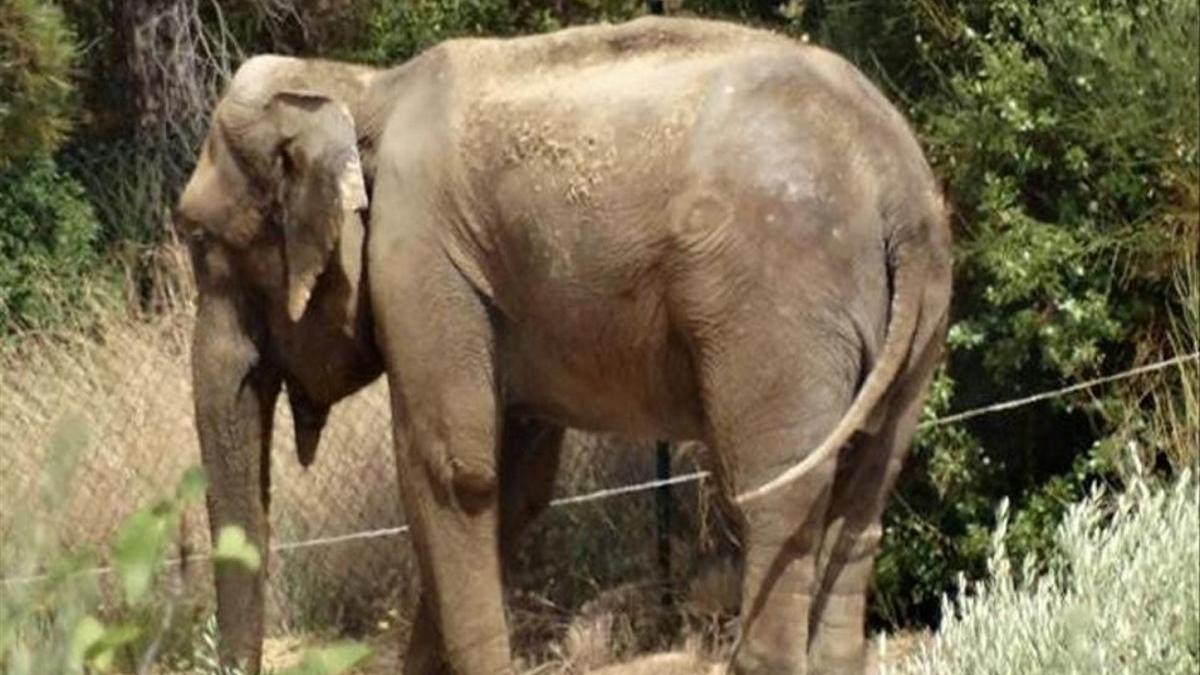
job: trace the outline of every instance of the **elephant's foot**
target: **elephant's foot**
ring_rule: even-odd
[[[765,649],[759,646],[743,645],[738,650],[734,656],[730,671],[737,675],[806,675],[806,665],[802,657],[798,659],[795,655],[789,654],[771,649]]]
[[[433,615],[428,606],[429,601],[423,593],[408,640],[407,649],[401,652],[404,656],[404,675],[445,675],[449,672],[440,648],[440,641]]]
[[[862,675],[866,673],[867,653],[865,640],[860,637],[836,645],[831,641],[822,641],[817,649],[809,650],[808,671],[811,675]]]
[[[812,624],[809,651],[809,672],[815,675],[859,675],[865,672],[866,662],[866,641],[864,635],[865,595],[858,593],[846,595],[830,594],[823,598],[821,616]]]

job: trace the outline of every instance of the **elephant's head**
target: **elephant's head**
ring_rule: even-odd
[[[360,106],[371,72],[360,67],[260,56],[243,66],[215,111],[195,169],[179,201],[175,222],[192,243],[202,304],[223,300],[239,305],[238,337],[253,341],[259,368],[270,370],[286,383],[296,425],[298,450],[305,464],[312,460],[318,434],[330,406],[379,374],[378,358],[372,345],[363,274],[364,212],[368,205],[365,179],[357,145],[358,136],[351,106]],[[200,322],[197,337],[207,337],[211,327]]]
[[[205,465],[210,477],[209,512],[213,532],[228,524],[240,525],[266,553],[271,421],[277,394],[285,384],[293,412],[300,462],[311,463],[330,406],[375,378],[382,370],[372,337],[363,266],[364,220],[368,199],[354,112],[363,106],[372,71],[354,66],[260,56],[244,64],[216,108],[198,162],[175,211],[176,226],[190,242],[200,299],[193,345],[193,369],[197,426]],[[253,670],[257,668],[262,629],[262,574],[218,569],[218,618],[229,650]]]

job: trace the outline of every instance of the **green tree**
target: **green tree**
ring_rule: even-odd
[[[1024,395],[1163,355],[1171,319],[1183,310],[1172,280],[1184,272],[1199,242],[1196,187],[1200,180],[1200,13],[1195,2],[1176,0],[1145,2],[1058,0],[1034,4],[1014,1],[944,3],[940,14],[925,14],[910,37],[923,72],[886,80],[908,108],[955,208],[958,245],[955,321],[951,329],[949,365],[934,390],[933,409],[946,412]],[[992,507],[1004,495],[1016,505],[1009,535],[1013,555],[1044,554],[1053,546],[1051,534],[1068,504],[1082,496],[1091,482],[1120,480],[1125,452],[1107,439],[1142,402],[1110,390],[1044,403],[973,421],[956,429],[932,429],[920,440],[911,472],[891,513],[879,580],[881,597],[889,598],[897,618],[935,615],[940,592],[949,590],[958,571],[982,573]],[[1172,452],[1150,444],[1143,462]],[[911,70],[881,62],[884,73]]]
[[[96,288],[99,257],[95,246],[99,231],[99,225],[80,185],[59,169],[50,158],[28,159],[19,166],[0,174],[0,336],[24,329],[49,327],[73,319],[86,307]]]
[[[70,129],[75,110],[71,73],[75,52],[74,36],[57,6],[43,0],[4,0],[0,5],[0,171],[23,158],[51,153],[62,143]]]

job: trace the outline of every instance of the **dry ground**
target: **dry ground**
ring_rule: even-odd
[[[726,648],[716,652],[702,648],[698,637],[688,640],[679,649],[635,656],[624,660],[616,659],[604,649],[606,644],[601,630],[591,636],[587,651],[572,652],[570,643],[562,647],[558,657],[537,664],[521,663],[523,675],[650,675],[721,675],[728,654]],[[906,632],[877,638],[873,641],[868,674],[880,673],[880,666],[896,666],[933,638],[929,632]],[[378,636],[369,642],[373,652],[368,663],[354,671],[354,675],[390,675],[401,672],[400,637],[393,631]],[[272,668],[283,668],[296,664],[304,651],[315,640],[293,637],[269,639],[265,645],[264,664]]]
[[[184,310],[149,322],[111,320],[99,338],[71,335],[36,337],[0,352],[0,391],[4,392],[0,415],[0,488],[5,508],[0,509],[0,534],[31,527],[48,530],[64,545],[103,548],[126,516],[154,499],[168,494],[184,470],[200,462],[193,422],[188,354],[191,318]],[[295,461],[289,413],[283,404],[277,409],[272,523],[276,542],[389,526],[401,521],[393,485],[384,390],[378,385],[342,405],[332,415],[322,458],[307,472]],[[403,573],[401,541],[394,537],[324,548],[318,556],[307,550],[274,557],[272,599],[281,623],[290,624],[289,607],[305,599],[294,594],[333,591],[355,601],[398,588],[394,574]],[[197,507],[188,512],[181,544],[189,551],[202,553],[209,547],[204,509]],[[337,589],[305,586],[306,582],[337,584]]]

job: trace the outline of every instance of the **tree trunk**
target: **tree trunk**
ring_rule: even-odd
[[[114,7],[115,27],[123,47],[125,65],[131,85],[129,95],[132,99],[137,133],[145,140],[171,141],[198,135],[224,76],[228,75],[231,56],[224,34],[205,27],[200,10],[200,0],[121,0]]]

